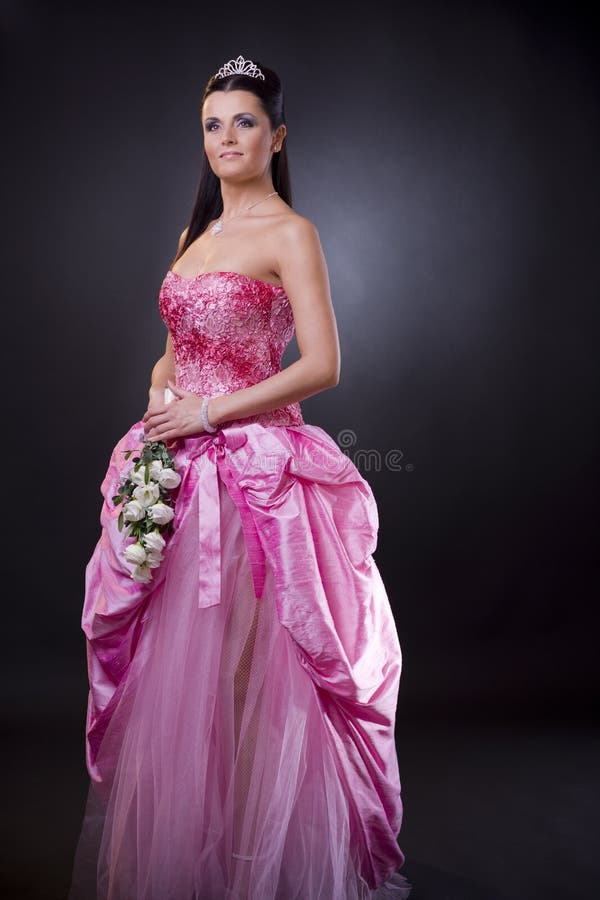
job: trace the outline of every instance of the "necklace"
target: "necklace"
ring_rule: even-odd
[[[260,200],[252,204],[245,209],[241,212],[230,217],[227,221],[239,216],[270,197],[279,193],[276,191],[274,191],[268,195]],[[223,230],[224,224],[223,220],[221,217],[218,222],[211,228],[211,234],[219,234]]]

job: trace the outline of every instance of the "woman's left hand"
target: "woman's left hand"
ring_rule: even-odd
[[[148,440],[166,442],[190,435],[205,433],[200,417],[200,413],[203,397],[181,388],[168,379],[168,386],[174,394],[176,399],[159,407],[155,407],[152,413],[146,412],[142,419],[144,423],[144,431]]]

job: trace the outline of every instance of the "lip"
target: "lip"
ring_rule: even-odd
[[[240,156],[243,154],[242,153],[235,151],[229,151],[221,154],[220,157],[223,158],[235,156]]]

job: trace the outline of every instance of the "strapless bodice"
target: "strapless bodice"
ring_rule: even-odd
[[[176,381],[180,387],[203,396],[215,396],[247,388],[281,371],[282,356],[294,333],[294,319],[289,300],[283,287],[234,272],[207,272],[188,279],[169,269],[159,291],[159,311],[163,321],[171,333],[175,359]],[[265,425],[304,425],[299,402],[235,421],[241,423],[258,422]]]

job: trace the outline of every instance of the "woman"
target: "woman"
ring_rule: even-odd
[[[241,57],[226,63],[209,81],[201,105],[204,148],[200,185],[193,213],[159,292],[159,309],[168,331],[165,353],[153,368],[147,412],[115,446],[103,484],[102,535],[87,566],[82,626],[86,636],[90,688],[86,727],[86,762],[91,780],[69,897],[108,900],[356,900],[408,897],[410,887],[399,870],[405,859],[397,843],[402,815],[394,723],[401,667],[400,646],[389,602],[372,554],[376,546],[378,514],[370,487],[326,431],[304,423],[298,401],[339,383],[339,346],[326,266],[315,225],[292,210],[286,152],[283,94],[276,72]],[[152,440],[167,444],[179,475],[173,527],[159,566],[129,565],[114,494],[132,465],[126,452]],[[281,371],[281,357],[295,330],[301,358]]]

